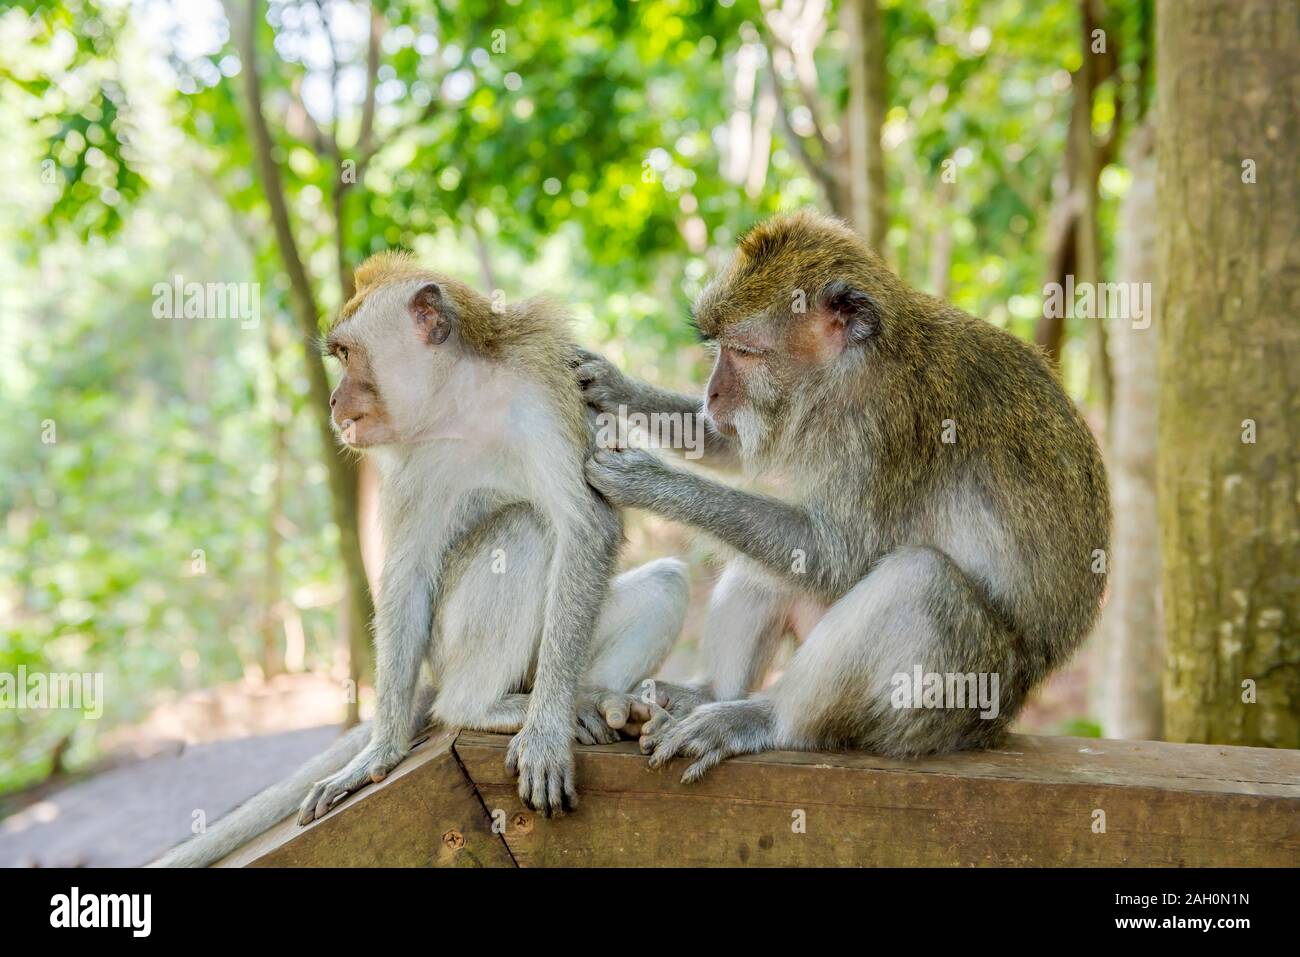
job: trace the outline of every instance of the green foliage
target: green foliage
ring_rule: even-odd
[[[124,10],[95,4],[59,4],[25,0],[15,10],[28,12],[31,29],[25,57],[0,63],[0,81],[12,83],[41,105],[39,123],[47,148],[41,163],[44,182],[58,181],[62,186],[43,219],[44,232],[69,228],[84,241],[95,235],[110,235],[123,225],[121,207],[136,199],[144,187],[130,144],[134,134],[117,63],[115,40],[123,25]]]

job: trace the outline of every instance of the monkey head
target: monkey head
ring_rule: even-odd
[[[338,359],[344,374],[331,396],[332,421],[344,444],[359,449],[470,435],[486,440],[503,433],[502,417],[521,408],[513,391],[521,380],[539,385],[573,436],[586,436],[584,407],[568,361],[573,349],[564,313],[542,299],[530,299],[510,304],[490,299],[458,280],[426,269],[409,253],[389,252],[374,255],[355,270],[356,292],[342,310],[325,340],[325,351]]]
[[[443,411],[437,398],[466,346],[463,333],[465,308],[483,308],[482,298],[457,282],[422,269],[413,257],[400,253],[384,253],[366,260],[356,271],[357,292],[342,310],[325,341],[325,351],[339,361],[343,374],[330,399],[332,422],[342,442],[358,449],[416,440]]]
[[[705,393],[705,412],[721,433],[738,436],[746,459],[758,459],[820,404],[824,404],[855,375],[878,347],[885,313],[881,299],[891,297],[897,281],[857,235],[838,221],[803,212],[771,219],[754,228],[741,239],[734,258],[700,295],[693,308],[693,320],[703,340],[716,343],[716,361]]]

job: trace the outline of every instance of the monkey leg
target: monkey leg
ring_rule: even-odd
[[[1011,638],[988,609],[970,580],[944,553],[925,547],[897,548],[825,613],[773,688],[741,701],[723,701],[703,706],[679,722],[661,712],[644,728],[643,749],[653,749],[652,767],[678,755],[697,758],[682,778],[691,782],[729,756],[773,749],[814,749],[854,747],[895,755],[912,755],[988,745],[996,741],[1017,710],[1020,696],[1015,676],[1009,673]],[[1000,693],[982,707],[977,694],[962,704],[940,699],[932,706],[913,695],[917,667],[923,675],[969,675]]]
[[[711,596],[702,641],[708,681],[717,700],[737,699],[760,688],[785,632],[795,598],[792,590],[749,559],[741,557],[728,562]]]
[[[594,703],[604,729],[589,729],[589,733],[600,742],[618,740],[621,735],[638,736],[641,722],[650,716],[641,699],[653,693],[660,703],[668,702],[663,689],[667,684],[648,680],[664,663],[681,630],[689,599],[688,569],[683,562],[674,558],[653,561],[620,575],[613,581],[593,638],[592,661],[584,681],[584,695]],[[583,713],[579,708],[579,727],[583,724]]]
[[[658,708],[652,708],[643,688],[628,701],[613,701],[611,706],[601,708],[611,726],[619,729],[627,736],[640,737],[646,724],[665,708],[669,717],[681,719],[702,705],[723,698],[738,698],[760,686],[786,630],[797,598],[790,588],[750,560],[739,556],[727,564],[712,594],[701,643],[706,666],[704,677],[685,684],[655,681],[653,690]]]
[[[430,667],[440,686],[430,716],[443,724],[483,730],[519,731],[507,725],[523,723],[518,698],[526,704],[527,696],[515,693],[529,689],[541,631],[551,547],[543,527],[532,513],[521,511],[502,516],[492,535],[487,535],[453,560],[436,618]],[[518,722],[511,718],[518,711]]]
[[[508,529],[512,545],[506,562],[490,548],[483,549],[469,560],[448,593],[441,618],[442,628],[433,669],[442,676],[442,689],[433,707],[433,716],[445,723],[476,730],[514,734],[523,727],[530,695],[510,690],[526,685],[538,635],[547,563],[546,542],[541,529],[522,516]],[[619,738],[599,707],[607,691],[623,692],[654,672],[667,656],[682,626],[688,597],[687,567],[677,559],[662,559],[615,577],[590,643],[592,661],[576,700],[575,739],[582,744],[611,743]]]
[[[673,557],[649,562],[618,576],[611,582],[610,593],[601,611],[591,645],[591,662],[583,683],[589,687],[626,692],[656,672],[666,659],[681,630],[689,597],[689,572],[684,562]]]

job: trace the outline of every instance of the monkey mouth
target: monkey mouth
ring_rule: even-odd
[[[349,435],[354,433],[355,427],[358,422],[365,418],[365,413],[345,417],[341,420],[335,422],[334,427],[340,439],[344,444],[351,445],[358,444],[349,440]]]
[[[727,418],[720,416],[714,411],[706,409],[703,414],[706,419],[714,428],[717,432],[727,437],[736,437],[737,431],[733,423]]]

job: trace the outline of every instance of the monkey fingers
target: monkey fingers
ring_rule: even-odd
[[[566,733],[561,747],[557,742],[560,736],[552,736],[526,728],[515,735],[508,748],[505,763],[508,771],[518,776],[518,794],[525,806],[540,813],[545,817],[561,816],[578,805],[578,799],[574,781],[574,768],[572,755]]]
[[[575,738],[580,744],[608,744],[617,742],[620,738],[619,731],[608,720],[601,705],[608,699],[607,695],[598,701],[581,701],[578,706],[576,715]]]
[[[649,754],[656,751],[661,742],[662,736],[677,723],[677,719],[669,711],[657,704],[643,705],[647,713],[647,717],[642,725],[639,739],[640,749],[643,754]],[[650,766],[659,766],[653,758]]]
[[[383,780],[387,773],[400,762],[403,755],[398,749],[367,747],[341,770],[313,785],[302,805],[298,817],[298,825],[303,826],[325,816],[333,805],[368,783],[377,783]]]
[[[667,469],[654,454],[642,449],[610,450],[599,449],[586,461],[585,472],[588,483],[613,505],[644,505],[647,478]]]
[[[659,768],[675,756],[692,757],[698,759],[686,769],[681,779],[682,783],[693,783],[725,759],[741,754],[752,753],[772,747],[770,704],[756,699],[712,703],[704,706],[679,721],[673,721],[661,730],[657,725],[649,738],[653,753],[649,762],[650,768]]]
[[[605,692],[597,698],[596,707],[609,728],[621,733],[623,737],[635,738],[641,736],[643,724],[651,718],[650,706],[640,694],[632,692]],[[661,690],[656,690],[656,697],[659,705],[665,707],[668,703],[667,695]]]

